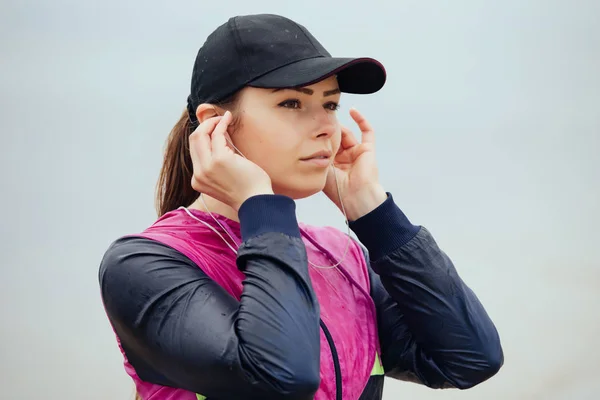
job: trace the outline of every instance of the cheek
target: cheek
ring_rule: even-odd
[[[290,124],[283,121],[279,121],[271,116],[268,118],[261,118],[261,116],[247,114],[242,117],[240,125],[233,138],[235,144],[249,159],[265,169],[275,169],[273,166],[283,167],[287,161],[297,158],[297,152],[301,142],[301,136]],[[263,124],[264,120],[269,120],[269,124]]]
[[[333,154],[337,154],[338,151],[341,146],[341,141],[342,135],[341,131],[341,127],[338,123],[337,128],[337,129],[335,133],[332,137],[331,141]]]

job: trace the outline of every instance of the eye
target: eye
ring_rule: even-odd
[[[301,105],[300,101],[296,99],[289,99],[279,103],[279,105],[280,107],[292,109],[299,109]]]
[[[329,102],[324,105],[324,107],[327,109],[332,111],[336,111],[339,110],[340,106],[340,104],[335,102]]]

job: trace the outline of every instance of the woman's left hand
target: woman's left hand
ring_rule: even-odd
[[[350,129],[342,127],[341,145],[334,159],[334,166],[330,168],[325,187],[322,191],[342,210],[340,200],[345,208],[348,220],[355,220],[365,215],[376,208],[386,200],[387,196],[379,181],[375,152],[375,133],[366,119],[355,109],[351,109],[349,113],[358,126],[362,135],[362,139],[359,143]],[[340,191],[338,195],[334,171],[337,176]]]

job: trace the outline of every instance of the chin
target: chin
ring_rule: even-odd
[[[273,185],[274,193],[287,196],[295,200],[304,199],[319,193],[324,189],[326,180],[326,175],[324,179],[316,180],[313,179],[314,182],[310,182],[309,183],[310,179],[304,179],[296,185],[290,185],[291,182],[286,182],[286,185]]]

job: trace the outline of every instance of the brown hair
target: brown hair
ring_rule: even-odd
[[[189,147],[189,137],[196,127],[196,124],[192,123],[187,108],[170,132],[166,143],[163,162],[156,189],[156,210],[159,217],[181,206],[188,206],[196,200],[199,194],[191,187],[193,168]],[[238,102],[240,92],[236,92],[228,98],[215,104],[221,108],[234,112]],[[231,125],[234,130],[239,121],[235,118]]]

